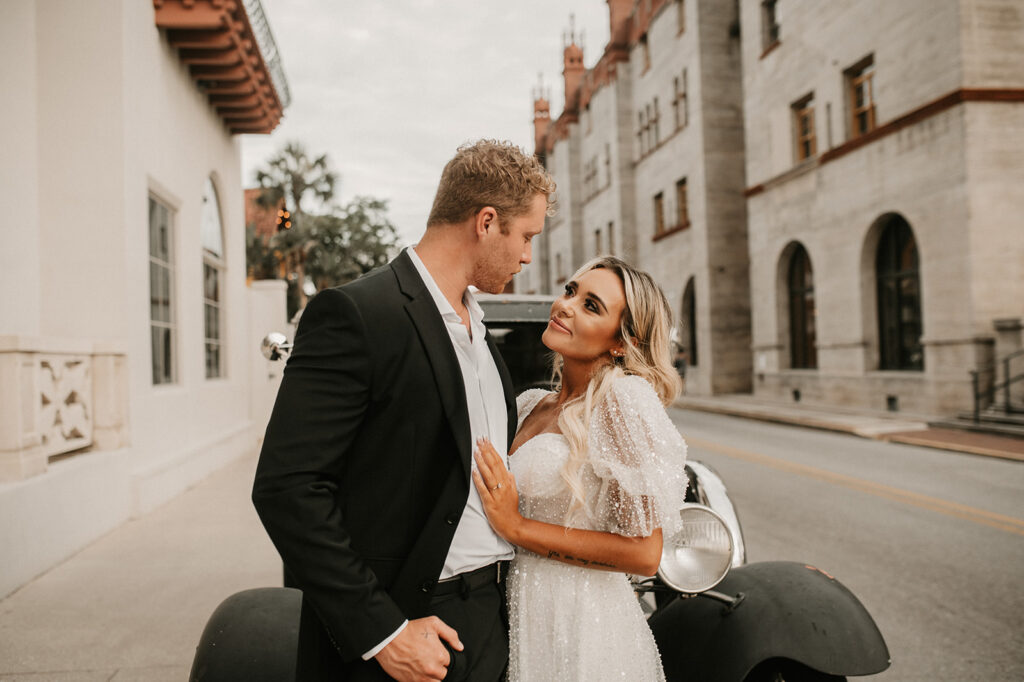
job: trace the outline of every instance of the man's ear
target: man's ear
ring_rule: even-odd
[[[474,226],[476,235],[482,239],[489,231],[498,229],[498,219],[496,209],[491,206],[485,206],[476,213]]]

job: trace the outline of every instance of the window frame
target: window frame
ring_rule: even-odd
[[[682,319],[686,327],[686,337],[687,341],[686,354],[687,367],[698,367],[697,322],[697,316],[696,287],[695,276],[691,276],[685,285],[682,300]]]
[[[676,193],[676,223],[675,228],[682,229],[690,226],[690,220],[688,210],[688,185],[687,178],[683,177],[676,181],[675,185]]]
[[[224,285],[226,268],[224,224],[216,183],[209,176],[203,194],[204,212],[208,189],[214,204],[211,209],[215,212],[220,238],[220,246],[222,253],[217,254],[205,244],[201,244],[202,260],[202,281],[201,292],[203,303],[203,343],[204,375],[207,380],[227,378],[224,354],[225,344],[224,334],[225,324]],[[211,309],[216,321],[214,330],[215,334],[211,334]],[[213,297],[210,297],[209,280],[212,273],[213,284]],[[211,351],[214,351],[215,367],[211,368]]]
[[[789,316],[790,367],[794,369],[817,369],[816,324],[816,305],[813,278],[813,268],[808,252],[804,246],[798,244],[790,256],[786,279]]]
[[[843,72],[846,83],[846,95],[848,102],[847,109],[848,113],[849,139],[855,139],[867,134],[877,127],[876,110],[873,79],[876,72],[872,53]],[[865,97],[862,105],[858,106],[857,102],[860,91],[864,93]],[[866,127],[859,126],[859,118],[863,114]],[[865,86],[862,91],[861,86]]]
[[[776,8],[777,0],[762,0],[761,5],[761,19],[762,55],[763,56],[776,47],[780,42],[781,27],[777,19]]]
[[[150,312],[149,317],[151,364],[151,386],[175,385],[179,383],[178,327],[177,321],[176,224],[177,211],[172,204],[150,191],[147,198],[149,228],[148,239],[148,249]],[[154,252],[154,207],[163,211],[166,217],[165,233],[166,260]],[[154,290],[154,283],[159,281],[163,284],[163,278],[154,276],[154,272],[166,272],[166,292]],[[154,307],[162,305],[166,308],[166,321],[154,315]],[[166,295],[165,299],[155,298],[162,293]]]
[[[817,155],[816,129],[816,120],[814,108],[814,93],[812,92],[798,100],[791,105],[794,131],[794,146],[795,158],[798,163],[811,158]],[[805,134],[803,126],[806,121],[807,129]]]
[[[895,214],[890,216],[881,230],[875,252],[875,276],[879,365],[880,370],[924,372],[923,320],[920,272],[920,251],[912,228],[902,216]],[[908,267],[903,267],[902,256],[908,247],[913,248],[913,263]],[[916,340],[909,338],[916,332]]]
[[[665,224],[664,201],[664,193],[660,191],[653,196],[654,214],[654,233],[656,237],[666,233],[667,229]]]

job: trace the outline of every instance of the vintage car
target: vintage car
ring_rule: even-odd
[[[748,562],[739,518],[723,481],[710,467],[692,459],[685,465],[688,484],[680,531],[665,540],[661,564],[655,577],[633,577],[633,583],[657,643],[668,682],[825,682],[881,672],[891,665],[886,643],[870,615],[856,597],[828,572],[798,561]],[[223,602],[209,619],[198,646],[190,680],[224,682],[229,680],[294,681],[301,594],[291,588],[260,588],[237,593]],[[539,341],[548,320],[552,297],[514,295],[480,296],[486,323],[509,368],[517,393],[530,387],[550,385],[550,357]],[[283,334],[272,333],[263,340],[262,349],[268,360],[285,357],[291,347]]]

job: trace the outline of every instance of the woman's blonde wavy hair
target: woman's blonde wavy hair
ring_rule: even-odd
[[[585,392],[564,405],[557,423],[569,446],[570,453],[561,475],[572,492],[573,500],[567,515],[567,522],[579,511],[586,508],[581,472],[582,467],[587,458],[588,434],[594,408],[601,403],[616,378],[630,375],[641,376],[653,387],[664,405],[668,405],[680,394],[682,382],[671,361],[670,336],[673,322],[671,309],[662,291],[650,275],[613,256],[599,256],[584,264],[571,278],[577,280],[588,271],[601,268],[613,271],[622,282],[625,294],[625,306],[621,317],[619,335],[623,343],[624,356],[613,358],[609,353],[608,362],[599,364],[591,376]],[[562,358],[556,354],[553,363],[554,382],[560,389]]]

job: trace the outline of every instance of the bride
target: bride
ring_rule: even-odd
[[[564,295],[554,302],[542,342],[555,353],[556,391],[528,390],[518,397],[519,428],[509,452],[510,473],[486,439],[479,442],[474,480],[493,528],[519,549],[507,579],[510,631],[509,682],[557,680],[629,680],[641,682],[665,680],[656,646],[626,575],[654,575],[661,559],[662,539],[677,531],[686,483],[684,468],[686,446],[664,409],[680,392],[680,380],[669,358],[670,311],[664,296],[650,276],[613,257],[600,257],[584,265],[566,286]]]

